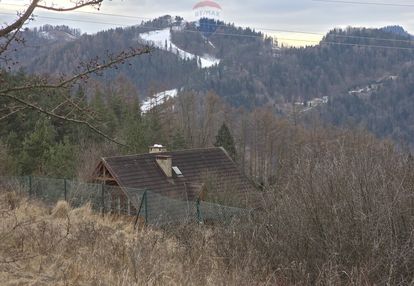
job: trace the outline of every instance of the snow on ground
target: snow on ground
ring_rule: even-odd
[[[50,40],[73,41],[72,40],[77,40],[77,37],[68,33],[61,31],[43,31],[39,33],[39,36],[45,39]]]
[[[208,44],[215,49],[216,48],[212,42],[208,40]]]
[[[178,89],[173,89],[171,90],[163,91],[145,99],[141,106],[141,110],[144,114],[145,113],[152,109],[152,108],[165,102],[169,99],[176,97],[178,93]]]
[[[51,40],[55,40],[55,36],[51,35],[49,32],[43,31],[39,33],[40,36],[45,39]]]
[[[180,58],[185,59],[197,59],[197,63],[200,59],[201,64],[200,68],[207,68],[211,67],[220,63],[220,59],[217,59],[211,56],[205,55],[201,57],[195,55],[187,52],[177,47],[171,40],[170,28],[165,28],[167,29],[153,31],[145,33],[139,35],[144,41],[151,43],[158,48],[169,51],[173,53],[178,54]]]
[[[329,102],[329,98],[328,96],[324,96],[321,98],[315,98],[311,100],[310,99],[307,103],[303,102],[295,102],[294,105],[296,106],[303,107],[305,108],[299,111],[301,113],[309,111],[316,107],[327,104]]]
[[[219,64],[220,62],[220,60],[213,57],[205,54],[203,57],[196,57],[200,59],[201,63],[201,68],[206,68],[214,66]]]

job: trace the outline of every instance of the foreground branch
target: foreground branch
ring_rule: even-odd
[[[57,108],[50,110],[43,108],[32,102],[23,99],[13,94],[16,92],[27,91],[33,92],[40,89],[52,89],[65,88],[79,80],[86,78],[91,75],[124,62],[128,59],[151,52],[152,48],[146,45],[144,48],[136,49],[131,48],[129,52],[123,52],[112,58],[108,63],[96,64],[92,68],[91,64],[87,64],[86,70],[56,84],[51,84],[29,85],[4,89],[0,91],[0,96],[8,98],[34,110],[58,119],[87,126],[90,129],[99,135],[114,143],[125,147],[126,145],[112,138],[87,121],[69,117],[58,114],[55,112]],[[73,102],[71,104],[80,111],[82,109]]]
[[[99,135],[112,142],[122,146],[126,147],[128,146],[112,138],[108,135],[101,131],[90,123],[90,122],[73,118],[71,118],[57,114],[54,112],[47,110],[28,101],[22,99],[10,94],[1,94],[0,92],[0,96],[3,96],[8,98],[41,113],[48,115],[52,117],[66,121],[83,125],[87,126],[90,129]]]
[[[76,10],[83,7],[88,6],[99,6],[104,1],[102,0],[93,0],[91,1],[80,1],[73,6],[72,7],[64,8],[57,8],[49,6],[39,5],[36,6],[39,8],[57,12],[66,12]]]
[[[104,60],[94,59],[87,63],[80,65],[84,68],[69,78],[63,78],[54,82],[46,80],[42,80],[35,83],[26,82],[20,86],[7,85],[0,89],[0,97],[6,98],[22,106],[14,110],[10,110],[8,114],[0,118],[0,120],[4,120],[10,116],[29,108],[36,111],[61,120],[75,123],[87,126],[89,129],[108,140],[119,145],[126,146],[112,138],[93,125],[87,120],[77,119],[75,115],[71,115],[75,109],[82,114],[87,114],[87,110],[81,107],[69,97],[67,97],[53,108],[44,107],[34,101],[30,96],[33,95],[38,96],[40,91],[54,89],[67,89],[71,87],[80,80],[86,80],[93,74],[100,75],[103,70],[117,66],[118,64],[122,64],[127,60],[137,56],[150,53],[153,47],[147,46],[138,48],[132,48],[115,55],[109,54]],[[25,23],[30,20],[36,8],[59,12],[73,11],[86,6],[91,6],[99,8],[103,0],[77,0],[71,1],[72,7],[63,8],[57,8],[52,6],[40,5],[40,0],[31,0],[29,5],[24,12],[19,15],[17,20],[3,28],[0,28],[0,39],[2,39],[4,44],[0,48],[0,54],[5,51],[10,47],[10,43],[17,37],[20,30]],[[65,115],[59,114],[58,110],[66,104],[70,104],[73,108],[70,112]],[[30,97],[22,97],[18,92],[24,92],[24,95]]]
[[[4,93],[23,91],[27,90],[42,89],[54,89],[66,87],[71,84],[78,80],[85,78],[92,74],[94,74],[103,70],[124,62],[128,59],[144,54],[148,54],[152,51],[152,47],[148,46],[143,47],[145,48],[138,48],[140,49],[133,48],[128,52],[122,52],[107,63],[97,64],[93,67],[88,66],[85,71],[75,75],[68,79],[62,81],[56,84],[49,84],[29,85],[9,88],[0,90],[0,94],[6,94]]]
[[[11,112],[7,114],[1,117],[0,116],[0,121],[4,120],[13,115],[17,113],[22,111],[28,107],[24,106],[22,107],[20,107],[15,110],[11,111],[9,111]]]
[[[38,4],[40,0],[33,0],[32,2],[23,14],[13,23],[0,30],[0,38],[6,36],[16,30],[20,29],[26,21],[30,18]]]

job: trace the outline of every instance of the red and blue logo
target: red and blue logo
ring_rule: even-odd
[[[196,9],[202,7],[211,7],[216,8],[221,10],[222,9],[220,5],[217,3],[213,1],[210,1],[206,0],[208,1],[203,1],[199,2],[196,4],[195,4],[193,9]]]
[[[195,4],[193,8],[194,13],[199,25],[198,26],[199,31],[206,37],[210,36],[217,30],[222,11],[221,5],[213,1],[207,0],[206,1],[202,1]]]

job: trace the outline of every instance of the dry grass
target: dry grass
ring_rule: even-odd
[[[134,230],[130,222],[94,214],[89,206],[72,209],[64,202],[60,202],[51,210],[38,202],[30,201],[15,193],[8,192],[0,195],[0,213],[1,217],[0,234],[0,277],[1,285],[197,285],[204,284],[215,285],[254,282],[243,269],[228,270],[222,257],[216,254],[210,232],[197,226],[183,227],[187,230],[191,229],[198,235],[180,241],[177,237],[164,231],[145,228]],[[193,238],[198,240],[191,242]]]
[[[370,137],[350,135],[321,145],[318,140],[292,148],[289,163],[281,169],[275,185],[266,195],[263,208],[248,221],[213,226],[193,225],[171,226],[161,230],[148,227],[134,230],[130,222],[109,216],[103,217],[93,213],[88,205],[74,210],[61,201],[52,210],[10,191],[0,193],[0,285],[414,285],[414,159],[395,151],[393,147],[385,142],[379,142]]]

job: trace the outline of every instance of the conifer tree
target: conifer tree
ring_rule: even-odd
[[[47,162],[49,158],[50,154],[50,148],[53,146],[55,138],[55,131],[53,127],[48,119],[43,116],[36,124],[34,131],[26,137],[24,141],[19,163],[21,173],[26,175],[34,173],[41,174],[45,172]]]
[[[182,131],[178,130],[177,130],[173,136],[171,142],[171,150],[182,150],[187,148],[186,140],[185,139]]]
[[[235,146],[234,139],[229,129],[225,123],[223,123],[219,130],[217,135],[216,137],[216,141],[213,146],[219,147],[223,147],[234,161],[236,158],[236,150]]]
[[[75,146],[71,144],[68,137],[65,137],[62,142],[55,144],[49,148],[49,155],[47,159],[46,170],[47,168],[47,175],[58,178],[69,178],[73,177],[76,169],[76,162],[75,157],[76,151]]]

